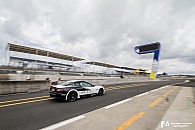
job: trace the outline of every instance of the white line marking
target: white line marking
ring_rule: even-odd
[[[41,130],[54,130],[55,129],[63,126],[73,122],[79,120],[83,118],[85,118],[85,116],[84,115],[80,115],[80,116],[75,117],[68,120],[63,121],[50,126],[40,129]]]
[[[176,84],[181,84],[185,82],[180,82],[182,83],[177,83],[164,86],[157,89],[155,89],[148,92],[154,92],[158,90],[166,88]]]
[[[154,92],[160,89],[153,89],[155,90],[151,90],[151,92]]]
[[[167,85],[162,88],[165,88],[170,87],[172,85]]]
[[[149,93],[150,92],[146,92],[135,96],[136,97],[140,97],[144,95]]]
[[[179,83],[171,84],[171,86],[174,85],[186,83],[187,82],[183,82]]]
[[[126,99],[116,103],[109,105],[103,108],[107,109],[121,104],[131,100],[130,98],[128,99]]]
[[[159,89],[163,89],[170,86],[167,85],[159,88],[157,89],[161,90]]]
[[[164,86],[157,89],[152,90],[148,92],[154,92],[161,89],[169,87],[174,85],[179,84],[186,83],[184,82],[180,82],[182,83],[177,83]]]

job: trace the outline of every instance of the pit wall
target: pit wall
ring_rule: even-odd
[[[78,76],[58,75],[41,75],[13,74],[0,74],[0,94],[20,93],[21,92],[33,92],[45,90],[49,90],[50,86],[52,85],[61,83],[68,80],[84,80],[90,82],[91,84],[98,85],[105,85],[116,84],[125,83],[138,82],[157,81],[161,80],[164,81],[174,79],[169,77],[167,78],[163,78],[152,80],[145,76],[136,76],[125,75],[125,77],[124,78],[116,77],[111,77],[91,76]],[[195,83],[195,79],[193,78],[189,78],[189,81],[194,81]]]
[[[70,80],[84,80],[90,82],[91,84],[98,85],[118,84],[123,83],[137,82],[152,81],[147,78],[149,77],[139,76],[127,76],[123,78],[117,77],[112,77],[84,76],[77,76],[57,75],[33,75],[13,74],[9,74],[7,75],[0,75],[0,94],[20,93],[21,92],[33,92],[45,90],[48,90],[52,84],[58,84],[65,81]]]
[[[107,85],[116,84],[125,83],[138,82],[142,82],[153,81],[145,77],[143,78],[144,77],[134,78],[124,78],[114,77],[112,78],[98,79],[86,79],[84,80],[94,85]],[[67,80],[60,80],[59,82],[58,80],[56,84],[59,84]]]
[[[57,85],[58,84],[65,81],[72,80],[84,80],[89,82],[95,85],[103,85],[114,84],[121,83],[138,82],[151,81],[148,77],[144,76],[130,76],[130,75],[123,77],[125,78],[115,77],[110,77],[92,76],[77,76],[59,75],[25,75],[21,74],[16,76],[17,75],[11,74],[13,75],[9,75],[9,79],[12,80],[44,80],[50,80],[52,84],[57,81]]]
[[[0,81],[0,94],[7,94],[16,93],[29,92],[33,92],[45,90],[49,90],[48,89],[50,85],[50,81],[44,80],[43,81],[39,80],[40,81]]]
[[[6,76],[3,77],[7,79],[5,80],[18,81],[22,81],[45,80],[50,80],[52,82],[59,81],[76,80],[89,80],[95,83],[100,84],[106,84],[111,82],[115,83],[122,82],[132,82],[147,81],[149,80],[148,77],[144,76],[125,76],[124,78],[116,77],[110,77],[94,76],[77,76],[61,75],[57,75],[59,74],[53,75],[36,75],[20,74],[9,74]],[[93,81],[94,80],[96,81]]]

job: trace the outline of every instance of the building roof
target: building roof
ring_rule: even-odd
[[[120,67],[120,69],[131,70],[136,70],[138,69],[127,67]]]
[[[105,63],[92,61],[93,62],[85,62],[85,64],[89,64],[94,65],[105,67],[112,68],[117,68],[117,66]]]
[[[59,65],[57,66],[71,67],[75,67],[75,66],[67,64],[60,63],[54,62],[49,62],[41,60],[37,60],[28,58],[16,57],[11,56],[10,59],[11,60],[17,60],[31,62],[35,62],[36,61],[38,63],[47,63],[47,65],[51,65],[55,66]]]
[[[92,62],[85,62],[85,64],[89,64],[94,65],[105,67],[112,68],[116,68],[128,70],[136,70],[136,69],[128,67],[122,67],[118,66],[105,63],[100,62],[96,62],[94,61]]]
[[[41,49],[33,48],[34,47],[29,47],[25,46],[12,43],[8,43],[7,48],[8,49],[11,51],[26,53],[31,54],[43,56],[55,58],[60,59],[71,61],[79,61],[84,60],[83,58],[79,58],[77,57],[71,56],[64,54],[59,53],[45,50]]]

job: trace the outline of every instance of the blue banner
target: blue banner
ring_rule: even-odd
[[[152,79],[156,78],[158,68],[158,64],[160,51],[161,46],[159,42],[153,42],[155,43],[146,44],[138,46],[137,45],[134,49],[137,54],[141,54],[154,53],[152,68],[150,75],[151,80]]]

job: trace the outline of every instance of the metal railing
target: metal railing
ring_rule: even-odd
[[[14,69],[15,72],[14,73],[17,73],[17,71],[23,71],[23,73],[26,73],[31,74],[29,73],[35,74],[37,70],[37,72],[38,72],[42,71],[43,73],[46,72],[56,72],[60,74],[62,73],[60,72],[65,72],[65,74],[67,74],[66,72],[73,74],[84,75],[102,76],[120,76],[121,74],[122,73],[114,73],[114,71],[103,71],[87,68],[88,69],[79,67],[73,68],[68,68],[61,66],[63,67],[53,67],[52,69],[47,66],[43,64],[43,65],[33,63],[29,64],[27,64],[24,62],[12,62],[14,61],[9,62],[6,66],[6,62],[4,60],[0,60],[0,70],[9,70],[11,73]],[[124,75],[129,75],[127,74],[122,74]]]

